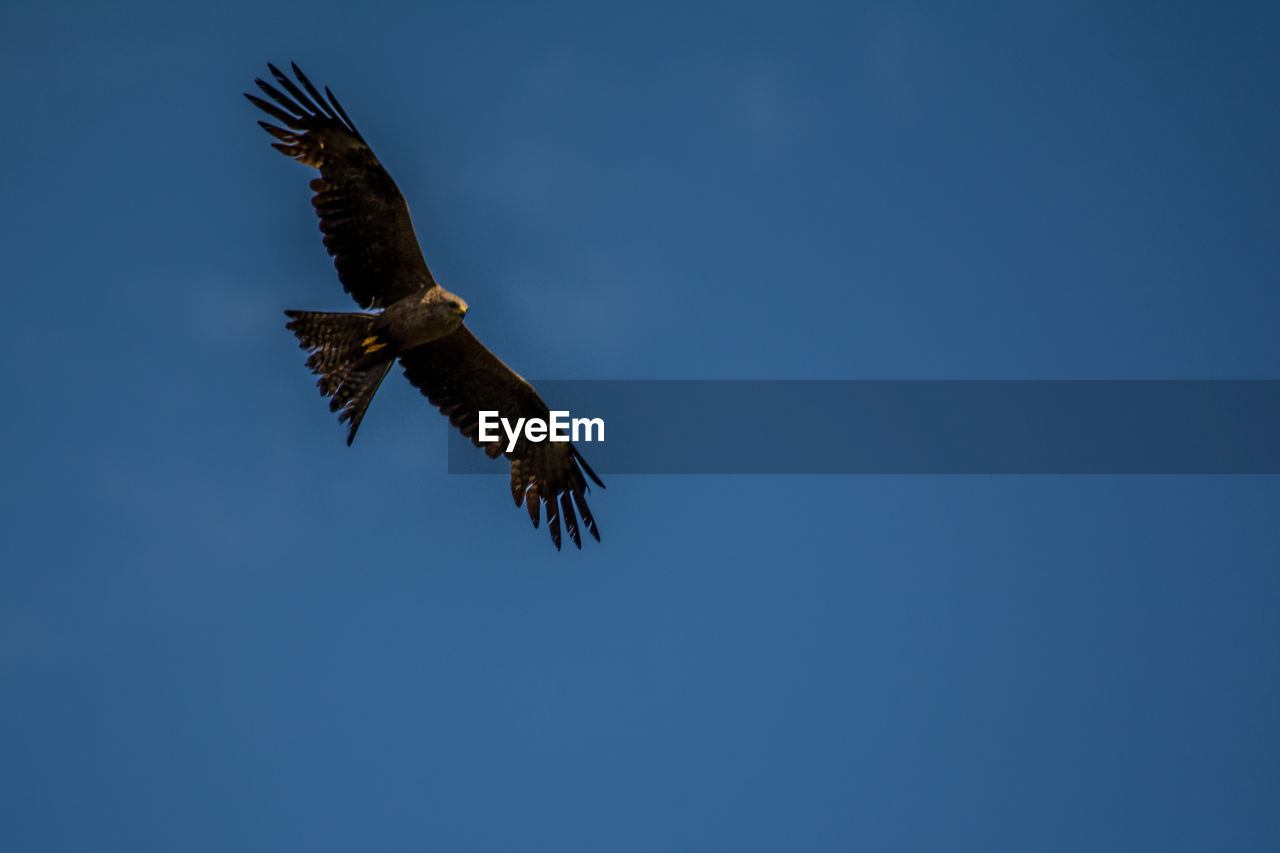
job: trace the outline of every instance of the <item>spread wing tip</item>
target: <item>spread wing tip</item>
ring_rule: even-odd
[[[568,533],[570,539],[578,549],[582,548],[581,528],[585,527],[587,532],[599,543],[601,537],[598,526],[586,501],[581,487],[573,487],[544,497],[539,494],[537,485],[527,487],[517,498],[517,505],[524,504],[535,530],[540,526],[541,509],[545,505],[548,531],[555,547],[560,551],[562,544],[562,530]]]
[[[254,82],[275,104],[263,100],[248,93],[244,94],[252,103],[295,130],[303,129],[299,123],[307,121],[333,122],[363,141],[351,120],[329,88],[325,87],[323,95],[294,61],[289,63],[297,83],[273,63],[268,62],[267,66],[276,86],[261,78],[255,78]]]

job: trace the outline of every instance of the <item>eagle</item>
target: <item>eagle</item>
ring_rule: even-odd
[[[499,442],[480,440],[479,411],[496,411],[513,422],[516,417],[549,419],[550,409],[533,387],[478,340],[464,323],[468,303],[436,282],[420,250],[404,197],[328,86],[322,95],[295,63],[291,65],[296,81],[268,63],[275,85],[258,78],[254,82],[269,101],[246,92],[249,101],[279,123],[258,121],[281,153],[320,172],[309,184],[323,240],[344,289],[364,311],[339,313],[287,310],[287,327],[309,353],[307,365],[318,377],[317,386],[348,427],[347,442],[350,446],[373,396],[397,359],[407,378],[459,430],[492,459],[503,453],[510,461],[510,489],[517,507],[525,506],[535,529],[543,506],[552,542],[560,550],[562,522],[575,546],[582,548],[578,517],[597,542],[601,534],[584,497],[590,489],[583,472],[602,489],[604,485],[572,442],[530,442],[523,433],[509,451]]]

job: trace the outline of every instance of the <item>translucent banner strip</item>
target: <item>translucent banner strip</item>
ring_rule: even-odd
[[[577,441],[578,449],[599,474],[1280,474],[1280,381],[973,381],[541,380],[533,383],[553,410],[565,412],[563,419],[602,419],[604,441]],[[450,473],[497,473],[506,471],[506,459],[492,460],[452,429],[448,451]],[[508,441],[500,425],[495,426],[505,448]],[[514,426],[515,413],[498,413]]]

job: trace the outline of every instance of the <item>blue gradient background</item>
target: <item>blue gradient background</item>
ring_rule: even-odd
[[[605,542],[561,554],[514,509],[501,479],[446,475],[445,421],[398,375],[379,393],[353,449],[315,391],[280,311],[347,308],[306,202],[308,171],[273,153],[242,93],[268,61],[295,61],[338,95],[406,193],[433,272],[471,303],[470,326],[524,375],[569,378],[1280,378],[1280,213],[1280,11],[1273,5],[1039,3],[946,13],[933,5],[447,5],[6,5],[0,28],[6,396],[0,483],[7,560],[0,574],[0,844],[6,851],[405,850],[1276,850],[1280,839],[1279,479],[1270,477],[613,477],[592,499]],[[824,443],[796,424],[794,453],[821,456]]]

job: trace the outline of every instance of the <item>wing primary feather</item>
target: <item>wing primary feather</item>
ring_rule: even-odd
[[[270,134],[283,142],[292,143],[297,141],[297,136],[293,132],[284,130],[268,123],[265,121],[258,121],[259,125]]]
[[[581,550],[581,540],[577,520],[569,492],[565,492],[561,494],[560,503],[562,513],[568,533],[577,548]]]
[[[254,81],[261,89],[283,107],[292,112],[300,119],[307,116],[307,111],[301,107],[287,96],[263,80],[259,78]]]
[[[572,494],[579,513],[587,529],[597,541],[600,541],[600,535],[596,523],[584,498],[579,490],[575,490]]]
[[[296,63],[291,63],[292,70],[297,78],[311,98],[328,117],[337,120],[337,117],[332,109],[326,101],[319,93],[316,88],[302,71]]]
[[[248,93],[244,93],[246,98],[257,107],[287,126],[295,130],[304,130],[304,125],[296,116],[292,116],[286,113],[278,107],[253,95]]]
[[[540,521],[540,508],[541,502],[536,485],[534,485],[526,492],[525,499],[525,504],[535,530],[539,527]]]
[[[339,114],[346,123],[348,128],[355,136],[363,141],[363,139],[355,128],[354,124],[336,97],[332,92],[329,87],[325,86],[325,92],[330,101]]]
[[[557,550],[561,550],[561,534],[559,513],[556,499],[554,493],[546,497],[546,511],[548,528],[553,542]]]
[[[578,450],[576,446],[571,445],[574,457],[584,470],[590,477],[602,490],[606,487],[586,461],[582,455]]]
[[[268,66],[278,83],[299,103],[306,107],[308,112],[314,116],[319,116],[325,113],[290,79],[277,68],[269,63]]]

